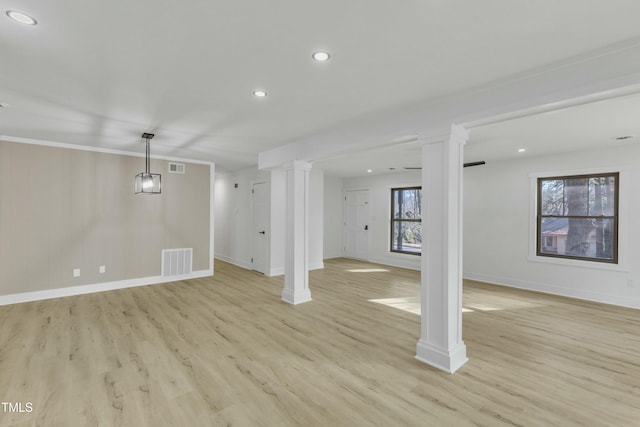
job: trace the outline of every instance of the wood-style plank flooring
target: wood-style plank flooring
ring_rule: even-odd
[[[470,282],[464,284],[463,336],[470,361],[452,376],[414,360],[419,331],[419,272],[342,259],[326,261],[325,269],[310,272],[310,284],[313,301],[294,307],[280,301],[283,277],[269,278],[216,260],[215,277],[0,307],[0,401],[33,403],[32,413],[7,413],[0,405],[0,426],[473,426],[640,426],[640,311]]]

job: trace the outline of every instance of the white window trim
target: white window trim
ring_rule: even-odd
[[[628,264],[628,251],[627,222],[629,201],[627,195],[627,178],[630,174],[628,166],[613,166],[611,167],[604,167],[544,172],[529,173],[530,185],[530,206],[529,229],[529,246],[528,257],[529,261],[592,269],[626,272],[630,272]],[[538,256],[536,251],[537,233],[537,182],[538,178],[579,175],[612,173],[619,172],[618,195],[618,264],[611,264],[602,262]]]

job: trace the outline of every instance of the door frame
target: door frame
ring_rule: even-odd
[[[347,255],[346,251],[347,235],[347,202],[346,198],[348,192],[357,191],[369,191],[369,205],[368,214],[369,232],[371,229],[371,189],[367,187],[351,187],[343,189],[342,200],[342,214],[343,218],[342,233],[342,254],[344,257],[348,257],[367,261],[370,256],[370,244],[371,240],[368,236],[367,243],[367,258],[360,258],[354,257]]]
[[[266,234],[265,238],[264,263],[263,267],[264,271],[259,270],[255,268],[254,260],[256,257],[256,237],[255,233],[257,229],[256,226],[256,207],[254,201],[254,191],[256,185],[265,185],[264,189],[265,193],[265,198],[268,202],[268,192],[269,189],[266,181],[251,181],[251,204],[250,202],[251,210],[251,270],[267,275],[269,268],[269,246],[270,238],[269,215],[268,203],[264,212],[262,212],[262,217],[264,221]]]

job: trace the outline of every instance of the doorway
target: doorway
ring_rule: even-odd
[[[267,231],[267,211],[268,207],[267,198],[267,187],[266,183],[254,183],[252,186],[252,203],[253,217],[252,240],[252,270],[266,274],[267,266],[268,240],[266,235]]]
[[[350,190],[345,192],[344,202],[345,206],[344,239],[344,255],[347,257],[367,260],[369,256],[369,225],[370,217],[369,190]]]

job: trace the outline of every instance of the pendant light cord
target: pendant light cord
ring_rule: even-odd
[[[148,176],[150,173],[150,147],[149,138],[146,138],[146,147],[145,166],[145,171]]]

